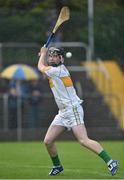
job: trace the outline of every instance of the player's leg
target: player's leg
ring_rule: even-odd
[[[57,152],[56,147],[54,143],[54,142],[56,139],[65,129],[63,126],[54,125],[50,125],[50,127],[48,129],[44,139],[44,143],[47,149],[50,156],[56,156]]]
[[[77,138],[81,145],[82,145],[93,151],[98,154],[103,150],[102,146],[97,142],[88,138],[86,129],[84,125],[85,124],[80,124],[82,125],[77,125],[73,127],[72,126],[72,130],[76,138]]]
[[[56,139],[65,129],[63,126],[55,125],[50,125],[50,127],[49,127],[44,140],[44,143],[50,156],[53,163],[53,167],[54,166],[50,172],[49,175],[53,176],[58,174],[59,173],[63,171],[63,168],[59,159],[56,147],[54,142]]]
[[[110,170],[112,175],[115,175],[117,171],[117,168],[118,162],[111,159],[111,158],[108,154],[98,142],[93,140],[88,137],[86,129],[84,124],[80,124],[82,125],[73,126],[72,129],[73,132],[76,138],[77,138],[81,145],[85,146],[86,147],[90,150],[94,152],[100,156],[106,163],[108,166],[109,170]]]

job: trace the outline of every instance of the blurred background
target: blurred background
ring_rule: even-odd
[[[70,20],[64,23],[57,32],[53,42],[51,45],[60,46],[65,49],[65,55],[68,51],[72,53],[72,57],[68,58],[65,56],[65,63],[70,71],[75,87],[80,98],[84,99],[83,105],[85,113],[85,122],[89,136],[102,140],[109,139],[124,139],[124,60],[123,62],[124,55],[123,51],[124,47],[124,19],[124,0],[111,0],[107,1],[101,0],[20,0],[0,0],[0,7],[0,80],[0,141],[21,140],[38,140],[42,139],[49,125],[58,111],[46,78],[37,70],[38,54],[40,48],[46,41],[54,26],[61,8],[64,6],[68,6],[70,8],[71,14]],[[73,139],[72,133],[66,133],[60,137],[62,139]]]

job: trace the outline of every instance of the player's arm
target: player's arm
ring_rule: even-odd
[[[41,72],[46,74],[47,76],[51,77],[55,77],[59,75],[60,74],[60,70],[59,69],[55,67],[49,66],[45,63],[46,54],[48,49],[44,47],[43,46],[40,50],[39,55],[40,56],[39,59],[38,64],[38,68]]]
[[[39,54],[40,58],[39,56],[38,67],[38,69],[42,72],[44,72],[50,69],[50,65],[49,67],[45,62],[45,60],[46,54],[48,49],[44,47],[43,46],[40,50]]]

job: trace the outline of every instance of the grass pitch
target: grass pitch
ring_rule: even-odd
[[[55,177],[49,177],[48,174],[49,171],[52,166],[51,160],[50,159],[43,144],[39,142],[18,142],[0,143],[0,179],[124,179],[124,141],[105,141],[101,142],[106,151],[115,159],[119,160],[119,169],[117,175],[113,177],[111,175],[102,159],[97,156],[97,155],[82,147],[76,142],[66,141],[68,142],[58,142],[56,143],[61,161],[64,167],[64,173]]]

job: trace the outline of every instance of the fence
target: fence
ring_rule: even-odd
[[[12,99],[7,93],[1,94],[0,99],[0,107],[1,105],[0,114],[0,127],[1,139],[13,139],[17,140],[32,139],[40,139],[46,130],[52,120],[58,111],[52,96],[50,89],[47,88],[47,84],[41,83],[45,85],[42,86],[43,90],[41,96],[41,101],[37,104],[31,104],[31,100],[32,96],[27,96],[24,98],[19,97]],[[118,123],[116,119],[112,113],[110,109],[104,100],[103,96],[98,92],[95,86],[92,81],[86,73],[90,70],[79,66],[71,66],[73,67],[68,67],[70,70],[72,78],[74,82],[75,87],[79,96],[84,99],[83,105],[85,113],[85,124],[89,130],[89,134],[91,133],[93,137],[104,138],[115,138],[120,137],[120,132]],[[116,99],[115,95],[109,94],[104,95],[112,100],[114,98],[116,102],[116,108],[118,109],[118,113],[120,113],[119,99]],[[104,72],[102,77],[98,78],[102,84],[103,82],[103,87],[106,88],[107,84],[105,86],[105,77]],[[15,105],[13,108],[12,102],[13,104],[15,100]]]
[[[33,66],[37,66],[38,57],[38,53],[40,48],[40,44],[36,43],[21,43],[17,42],[19,43],[0,43],[0,70],[1,70],[5,67],[12,64],[16,64],[21,63],[28,64]],[[80,59],[87,60],[89,60],[90,49],[89,49],[88,45],[82,42],[60,42],[62,43],[57,42],[53,42],[52,44],[51,42],[51,46],[54,46],[66,48],[66,52],[70,51],[73,55],[71,59],[71,63],[73,64],[77,63],[80,64]],[[66,59],[67,64],[68,63],[68,59]]]

